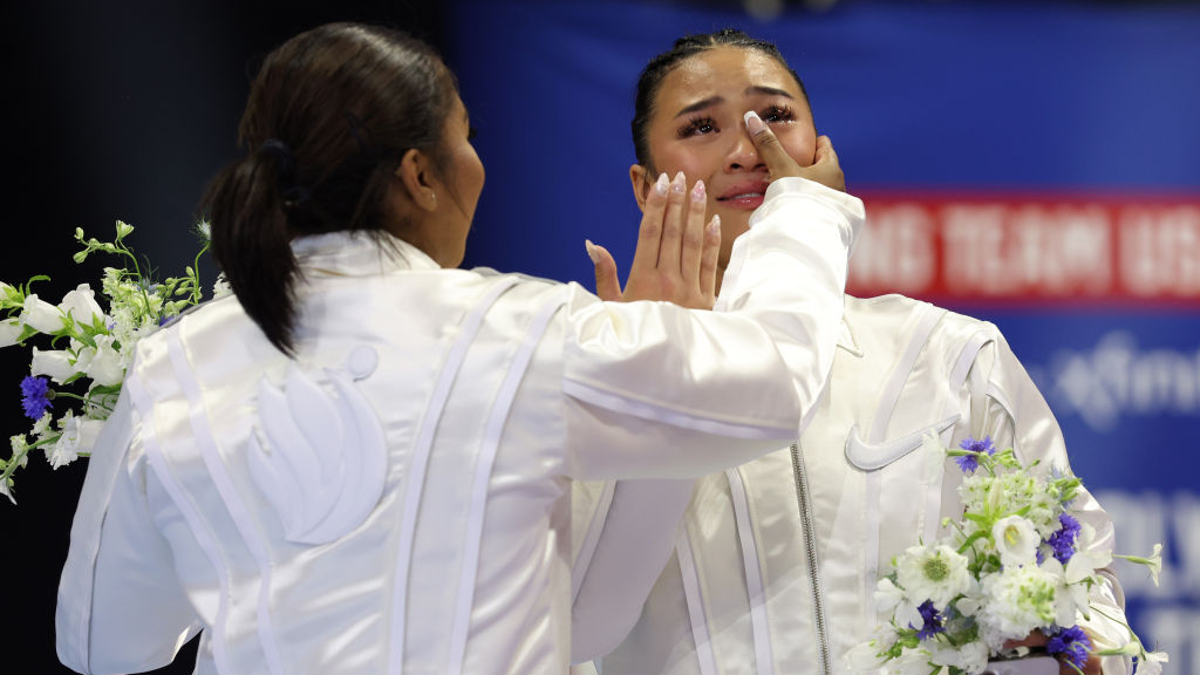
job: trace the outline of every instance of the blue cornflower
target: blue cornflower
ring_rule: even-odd
[[[1081,530],[1079,522],[1068,514],[1064,513],[1059,515],[1061,528],[1050,535],[1046,542],[1053,549],[1055,558],[1063,564],[1067,563],[1074,554],[1076,539]]]
[[[1051,636],[1046,645],[1047,652],[1054,655],[1063,654],[1065,658],[1081,670],[1087,661],[1092,645],[1090,638],[1084,630],[1078,626],[1073,626],[1059,631]]]
[[[23,397],[22,402],[25,415],[35,421],[40,419],[48,409],[52,408],[49,396],[48,380],[43,377],[26,376],[20,384]]]
[[[996,448],[988,435],[983,440],[979,440],[969,437],[960,442],[961,449],[977,453],[985,453],[989,455],[994,455]],[[976,455],[964,455],[954,459],[964,473],[973,473],[978,467],[978,459]]]
[[[920,629],[917,635],[918,639],[923,640],[930,638],[934,635],[945,631],[943,624],[944,618],[940,612],[934,607],[932,600],[927,600],[919,606],[918,610],[923,620],[923,625]],[[909,628],[917,628],[910,624]]]

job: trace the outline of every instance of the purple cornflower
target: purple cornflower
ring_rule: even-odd
[[[934,635],[945,631],[943,624],[944,619],[940,612],[934,607],[932,600],[927,600],[919,606],[918,610],[923,620],[923,625],[920,629],[917,635],[918,639],[923,640],[930,638]],[[909,628],[917,628],[910,624]]]
[[[1077,625],[1059,631],[1051,636],[1046,645],[1047,652],[1051,654],[1063,654],[1065,658],[1081,670],[1086,663],[1092,646],[1091,640],[1085,631]]]
[[[22,402],[25,415],[31,419],[38,420],[43,416],[47,409],[51,409],[52,405],[49,399],[48,379],[42,377],[26,376],[20,384],[23,397]]]
[[[1059,520],[1061,524],[1061,528],[1050,535],[1046,542],[1053,550],[1055,558],[1061,563],[1066,564],[1074,554],[1076,539],[1081,530],[1079,522],[1068,514],[1064,513],[1059,515]]]
[[[960,448],[968,451],[993,455],[996,449],[989,435],[982,440],[979,440],[969,437],[960,442]],[[954,459],[964,473],[973,473],[978,467],[978,459],[976,455],[964,455]]]

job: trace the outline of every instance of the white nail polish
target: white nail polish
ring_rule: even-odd
[[[715,214],[705,229],[709,235],[720,235],[720,216]]]
[[[670,182],[666,173],[661,173],[655,185],[656,192],[660,195],[666,195],[668,188]]]
[[[679,171],[671,182],[671,190],[676,193],[682,194],[685,190],[686,184],[686,178],[683,172]]]
[[[744,115],[744,121],[749,131],[752,135],[760,132],[766,129],[766,125],[754,110],[749,110]]]

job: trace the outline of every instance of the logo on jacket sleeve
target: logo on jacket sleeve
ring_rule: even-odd
[[[374,370],[378,357],[371,347],[359,347],[350,355],[346,373],[324,370],[333,392],[325,390],[293,363],[289,364],[283,390],[263,378],[258,389],[259,427],[266,441],[265,445],[256,437],[249,461],[252,479],[280,517],[288,542],[317,545],[332,541],[355,529],[366,519],[383,493],[387,456],[383,429],[370,403],[354,386],[352,379],[363,379]]]
[[[876,444],[867,443],[860,439],[858,425],[853,426],[846,440],[845,453],[847,460],[856,467],[865,471],[878,470],[900,459],[920,446],[925,435],[930,433],[940,434],[955,424],[961,416],[956,414],[930,426],[918,430],[904,436]]]

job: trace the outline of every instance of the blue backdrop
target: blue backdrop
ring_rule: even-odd
[[[949,194],[992,195],[1016,211],[1027,201],[1116,204],[1167,201],[1182,209],[1169,245],[1171,280],[1139,297],[1101,292],[1082,301],[1070,292],[1038,298],[1031,291],[997,298],[938,287],[937,301],[998,323],[1057,413],[1076,469],[1117,522],[1119,551],[1143,554],[1158,540],[1166,544],[1162,587],[1154,588],[1141,568],[1121,567],[1132,622],[1149,644],[1171,651],[1171,672],[1200,675],[1200,481],[1188,460],[1200,427],[1200,159],[1200,76],[1200,10],[1195,6],[1123,3],[903,2],[845,1],[822,13],[793,8],[772,20],[753,19],[738,9],[620,1],[561,3],[526,0],[460,0],[452,6],[447,50],[479,136],[475,143],[489,173],[465,262],[592,284],[583,238],[607,245],[626,269],[638,220],[626,173],[634,156],[628,130],[636,78],[641,66],[683,34],[734,26],[777,43],[808,86],[819,131],[833,138],[851,191],[866,197],[869,223],[873,194],[938,200]]]

